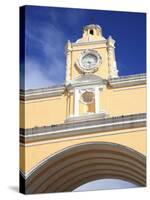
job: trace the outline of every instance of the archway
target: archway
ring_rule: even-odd
[[[91,181],[100,179],[111,178],[124,180],[135,184],[141,186],[146,186],[146,160],[145,156],[131,149],[121,145],[113,143],[101,142],[93,142],[91,143],[85,143],[69,147],[59,152],[54,155],[49,157],[42,162],[35,168],[31,171],[25,182],[26,191],[24,192],[29,194],[36,193],[60,192],[67,191],[72,191],[79,186]]]

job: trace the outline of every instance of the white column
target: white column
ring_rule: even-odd
[[[100,112],[100,101],[99,94],[100,96],[99,87],[96,87],[95,90],[95,112],[98,113]]]
[[[66,83],[70,81],[70,77],[71,63],[71,45],[70,41],[68,41],[65,48],[66,60]]]
[[[69,82],[70,78],[70,70],[71,66],[69,65],[71,65],[71,61],[70,57],[71,55],[71,51],[68,50],[66,54],[66,82]]]
[[[108,49],[108,60],[109,74],[109,78],[114,78],[118,77],[118,73],[116,61],[115,54],[115,39],[114,41],[110,35],[107,41]]]
[[[74,93],[74,116],[78,116],[79,114],[79,89],[75,88]]]

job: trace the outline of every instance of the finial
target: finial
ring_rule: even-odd
[[[110,35],[107,40],[108,45],[114,47],[115,47],[115,41],[112,37],[111,35]]]

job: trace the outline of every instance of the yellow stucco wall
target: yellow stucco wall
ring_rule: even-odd
[[[100,94],[100,101],[101,109],[103,110],[111,116],[124,115],[136,113],[142,113],[146,112],[146,86],[144,85],[139,85],[141,86],[123,87],[124,88],[110,89],[104,88],[104,89]]]
[[[27,172],[31,170],[34,167],[41,161],[47,157],[58,152],[63,150],[64,148],[77,144],[88,142],[97,142],[99,141],[116,143],[124,145],[133,149],[145,155],[146,155],[146,128],[133,128],[135,129],[130,129],[115,131],[111,131],[103,133],[100,133],[84,134],[84,136],[77,136],[60,139],[47,141],[39,143],[34,143],[29,146],[28,145],[25,147],[21,145],[21,150],[20,167],[23,172]],[[25,157],[26,162],[24,164],[24,155]],[[23,155],[22,152],[26,152]]]
[[[56,97],[33,100],[31,101],[21,102],[21,115],[23,116],[25,111],[25,124],[24,122],[24,118],[21,118],[21,120],[20,124],[21,128],[30,128],[44,126],[48,126],[48,125],[64,123],[65,120],[68,115],[72,115],[74,107],[73,96],[67,97],[67,95],[61,95],[63,96]],[[140,85],[142,86],[122,87],[124,88],[111,89],[104,87],[100,92],[100,103],[99,101],[101,111],[104,111],[110,116],[124,115],[136,113],[142,113],[146,112],[146,89],[145,85]],[[84,104],[80,104],[80,112],[83,113],[85,112]]]
[[[56,124],[63,123],[67,113],[66,107],[67,105],[67,100],[66,96],[63,96],[62,94],[62,96],[54,98],[49,98],[34,100],[30,101],[26,101],[26,103],[22,102],[21,103],[21,109],[22,113],[20,114],[24,115],[23,111],[25,110],[25,127],[23,121],[21,121],[20,126],[21,124],[21,128],[28,128],[36,127],[47,126],[52,124]],[[24,106],[24,110],[23,108]]]

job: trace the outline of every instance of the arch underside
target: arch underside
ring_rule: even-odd
[[[133,150],[121,145],[112,143],[98,142],[92,143],[85,143],[78,145],[73,146],[62,151],[47,159],[35,169],[25,181],[25,193],[29,194],[38,193],[61,192],[68,191],[72,191],[81,185],[91,181],[101,179],[108,178],[112,178],[124,180],[135,184],[138,186],[146,186],[146,158],[141,154]]]

